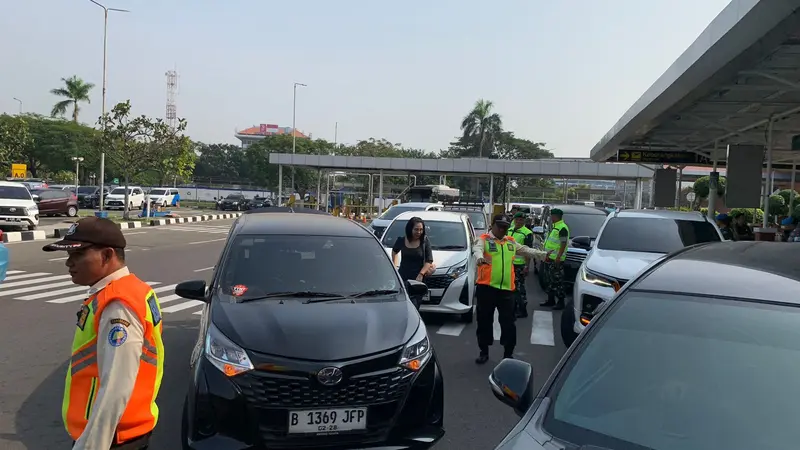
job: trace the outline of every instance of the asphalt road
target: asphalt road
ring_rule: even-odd
[[[68,449],[71,443],[62,425],[60,410],[64,379],[77,310],[86,289],[70,284],[64,265],[64,254],[41,252],[43,241],[8,244],[11,260],[9,277],[0,287],[0,313],[3,325],[0,329],[0,362],[4,370],[0,373],[0,449]],[[180,449],[180,415],[189,377],[188,364],[191,349],[197,337],[200,303],[178,298],[173,294],[174,284],[189,279],[208,279],[224,244],[231,221],[214,221],[202,223],[126,230],[129,248],[126,255],[129,267],[142,279],[152,283],[162,301],[166,354],[165,373],[158,401],[162,413],[150,448],[156,450]],[[446,435],[435,448],[441,450],[492,449],[517,421],[516,415],[493,397],[486,381],[493,365],[501,359],[502,349],[496,344],[492,349],[491,362],[484,366],[476,366],[473,361],[476,356],[475,324],[464,325],[438,317],[424,317],[445,376]],[[551,327],[559,323],[560,312],[536,311],[532,316],[517,322],[518,343],[517,357],[533,364],[537,389],[544,381],[565,350],[560,338]],[[542,296],[532,275],[529,280],[529,302],[537,308]]]

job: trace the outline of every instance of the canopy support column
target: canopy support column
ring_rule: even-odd
[[[718,197],[718,191],[717,184],[709,182],[709,186],[708,207],[707,216],[710,221],[714,222],[715,220],[716,201]],[[712,155],[713,159],[712,168],[712,172],[717,172],[718,162],[718,141],[715,141]],[[698,201],[699,204],[699,198]]]
[[[634,209],[642,209],[643,187],[643,183],[642,179],[638,178],[635,181],[635,186],[634,205]]]
[[[792,164],[790,194],[789,217],[793,216],[794,211],[793,210],[793,205],[795,197],[795,191],[796,169],[796,164],[794,161]]]
[[[318,210],[322,209],[321,208],[321,204],[320,202],[322,197],[321,192],[321,176],[322,170],[320,167],[318,170],[318,176],[317,187],[315,195],[316,199],[316,205],[315,209]]]
[[[384,181],[383,168],[379,172],[379,202],[378,217],[382,213],[385,207],[384,200]]]
[[[769,177],[772,172],[772,163],[773,157],[772,153],[773,147],[773,127],[774,121],[772,117],[770,117],[767,127],[767,151],[766,153],[767,165],[766,169],[767,177]],[[768,227],[769,207],[769,197],[771,194],[769,187],[770,183],[770,179],[765,180],[763,204],[764,206],[763,211],[764,211],[762,223],[762,227],[766,229]]]
[[[277,200],[278,206],[281,206],[282,193],[283,189],[283,165],[279,163],[278,168],[278,198]]]
[[[489,195],[489,204],[491,205],[490,209],[491,210],[493,215],[494,207],[494,178],[493,174],[490,174]],[[479,191],[478,193],[482,198],[482,195]],[[505,210],[505,205],[504,208]]]

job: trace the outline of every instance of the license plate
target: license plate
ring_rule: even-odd
[[[289,428],[288,432],[291,434],[307,434],[332,433],[361,430],[366,429],[367,423],[367,408],[344,408],[342,409],[335,409],[292,411],[289,412]]]

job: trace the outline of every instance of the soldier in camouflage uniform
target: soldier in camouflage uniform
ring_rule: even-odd
[[[539,305],[545,307],[551,307],[555,310],[560,310],[564,309],[564,303],[566,295],[563,282],[564,276],[564,271],[563,264],[567,253],[566,248],[570,237],[568,225],[563,221],[563,211],[555,207],[551,212],[552,229],[544,244],[544,249],[547,253],[543,267],[546,275],[548,299]]]

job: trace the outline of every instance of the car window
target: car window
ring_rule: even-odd
[[[149,192],[149,195],[154,196],[161,196],[166,195],[166,192],[168,192],[164,189],[154,189]]]
[[[32,200],[29,191],[25,187],[21,186],[0,186],[0,199],[26,200]]]
[[[54,195],[54,198],[59,199],[69,198],[70,197],[72,193],[71,191],[62,190],[58,190],[56,191],[52,191]]]
[[[240,235],[233,240],[222,268],[222,276],[219,286],[223,294],[230,293],[230,288],[240,284],[248,288],[244,296],[260,296],[275,292],[304,291],[350,294],[379,289],[400,289],[399,281],[393,265],[386,254],[372,238],[284,235]],[[343,272],[329,269],[342,265],[345,260],[349,270]]]
[[[717,231],[711,223],[704,221],[663,219],[659,218],[646,218],[616,217],[609,220],[597,242],[597,248],[608,250],[659,253],[666,254],[694,244],[709,242],[717,242],[721,240]],[[652,239],[655,235],[659,239]]]
[[[409,206],[395,205],[390,208],[381,215],[378,219],[381,220],[392,220],[399,215],[404,212],[413,211],[424,211],[426,207],[414,206]]]
[[[592,238],[596,238],[607,216],[604,214],[585,214],[565,213],[563,219],[570,231],[570,237],[585,236]]]
[[[139,195],[143,193],[141,189],[140,188],[136,188],[134,189],[133,190],[133,195]]]
[[[487,228],[485,216],[483,212],[477,211],[470,211],[465,213],[469,216],[473,228],[478,229],[485,229]]]
[[[115,195],[125,195],[126,190],[124,189],[126,188],[114,188],[110,193],[110,194]]]
[[[92,186],[80,186],[77,192],[80,194],[93,194],[97,189],[96,187]]]
[[[56,198],[59,191],[53,190],[34,190],[31,194],[38,195],[40,200],[51,200]]]
[[[663,294],[648,294],[630,291],[617,301],[571,356],[546,396],[553,400],[544,423],[545,430],[578,446],[591,445],[619,450],[660,449],[700,450],[715,449],[738,450],[795,448],[797,437],[795,420],[800,414],[800,376],[800,343],[800,308],[737,301]]]
[[[230,199],[242,199],[243,197],[243,195],[241,194],[230,194],[225,198]]]
[[[169,190],[169,195],[178,195],[179,193],[177,189],[173,189]]]
[[[463,222],[454,222],[434,221],[425,221],[426,235],[430,241],[432,250],[456,251],[468,249],[468,244]],[[405,228],[407,221],[403,220],[395,220],[384,233],[381,241],[385,247],[392,247],[398,238],[405,236]]]

